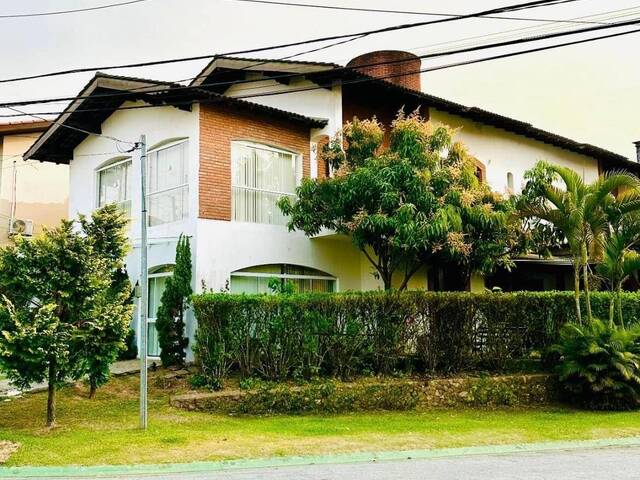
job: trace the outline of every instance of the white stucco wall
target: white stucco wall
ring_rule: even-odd
[[[342,126],[342,91],[339,85],[328,88],[317,88],[317,84],[305,79],[293,77],[288,85],[279,83],[272,79],[247,83],[236,84],[227,89],[225,95],[236,97],[252,96],[244,99],[252,102],[296,113],[310,117],[319,118],[328,120],[327,126],[313,132],[313,136],[323,134],[333,136]],[[258,73],[251,72],[247,74],[247,79],[258,80],[263,77]],[[316,88],[314,90],[291,92],[291,90],[299,90],[305,88]],[[275,92],[290,92],[285,94],[277,95],[271,94]],[[258,94],[270,92],[270,95],[264,96]]]
[[[198,206],[199,123],[199,113],[196,104],[190,112],[171,107],[118,110],[102,124],[102,134],[128,141],[138,141],[141,134],[145,134],[148,148],[151,151],[155,145],[170,139],[188,138],[189,216],[181,221],[148,227],[148,268],[152,269],[157,266],[174,263],[177,240],[180,234],[191,236],[192,252],[196,251],[197,239],[195,235]],[[69,211],[70,218],[76,217],[78,213],[89,214],[97,207],[97,170],[114,158],[123,156],[117,150],[131,148],[126,144],[121,144],[117,147],[114,141],[104,137],[89,136],[74,149],[74,157],[70,164],[69,171],[70,182]],[[132,284],[138,282],[140,271],[139,247],[140,243],[140,163],[139,152],[132,152],[132,188],[130,238],[133,248],[127,259],[127,268]],[[195,327],[191,314],[187,320],[187,332],[191,338]],[[125,106],[142,104],[127,102]]]
[[[507,172],[513,173],[514,179],[514,193],[519,193],[524,185],[524,173],[531,168],[540,160],[571,168],[582,175],[585,181],[590,182],[598,178],[598,162],[593,158],[578,154],[497,128],[470,121],[459,116],[449,114],[432,108],[429,112],[430,120],[437,123],[441,123],[459,129],[454,139],[463,143],[473,155],[486,166],[486,181],[494,190],[500,193],[507,193]]]
[[[207,288],[216,291],[224,288],[230,273],[248,267],[267,264],[289,264],[315,268],[337,278],[339,291],[363,289],[362,263],[367,261],[352,245],[349,239],[337,236],[310,239],[300,232],[290,232],[283,226],[199,219],[197,226],[198,247],[196,253],[198,260],[196,270],[197,288],[201,289],[201,282],[205,282]]]

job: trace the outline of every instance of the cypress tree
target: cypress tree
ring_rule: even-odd
[[[158,333],[158,339],[161,350],[160,357],[164,366],[179,366],[184,365],[188,340],[185,336],[185,316],[190,304],[190,299],[192,292],[191,284],[192,272],[190,243],[188,237],[181,235],[178,241],[173,275],[167,279],[165,289],[162,295],[157,314],[156,326]]]

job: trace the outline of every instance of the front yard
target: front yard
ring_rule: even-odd
[[[46,396],[43,392],[0,403],[0,440],[19,442],[20,447],[6,465],[88,465],[181,462],[297,455],[312,455],[342,452],[420,449],[563,440],[608,438],[640,435],[640,413],[595,413],[556,407],[529,409],[478,410],[474,409],[413,412],[379,412],[330,416],[312,415],[301,416],[239,417],[182,411],[168,406],[168,393],[153,387],[151,380],[149,429],[144,433],[138,430],[138,376],[116,377],[90,401],[84,388],[71,387],[61,390],[58,400],[58,427],[49,431],[43,427]]]

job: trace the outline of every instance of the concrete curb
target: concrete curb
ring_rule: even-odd
[[[416,459],[430,459],[474,455],[500,455],[518,453],[526,453],[616,447],[627,447],[640,446],[640,437],[627,437],[629,438],[535,443],[511,445],[484,446],[422,450],[375,452],[365,452],[329,455],[236,460],[205,462],[197,462],[181,464],[116,465],[98,466],[28,467],[0,467],[0,478],[53,478],[123,476],[134,474],[172,474],[206,472],[218,472],[228,470],[253,469],[324,464],[354,463]]]

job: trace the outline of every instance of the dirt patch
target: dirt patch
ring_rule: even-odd
[[[5,463],[14,452],[16,452],[19,447],[18,443],[7,441],[0,441],[0,464]]]

